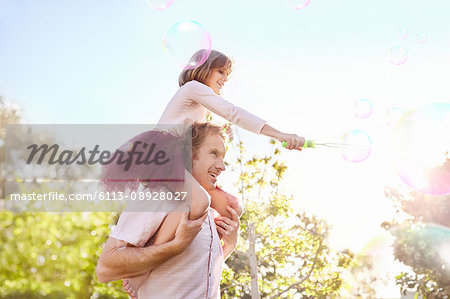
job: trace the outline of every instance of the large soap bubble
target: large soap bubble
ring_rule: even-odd
[[[288,4],[294,9],[302,9],[308,6],[311,1],[312,0],[287,0]]]
[[[446,194],[450,193],[450,162],[449,158],[450,146],[450,103],[431,103],[409,111],[400,119],[395,128],[392,136],[391,147],[392,159],[396,170],[403,181],[412,188],[422,193],[438,195]]]
[[[168,30],[163,40],[163,49],[171,61],[179,67],[183,69],[192,69],[204,63],[208,57],[211,51],[211,37],[204,27],[200,23],[193,21],[183,21],[175,24]],[[193,60],[194,53],[199,53],[202,55],[196,55]],[[202,50],[201,53],[197,51]]]
[[[154,9],[159,10],[163,10],[168,8],[173,4],[174,0],[148,0],[148,2]]]
[[[342,276],[343,280],[343,285],[340,292],[341,298],[360,298],[363,296],[369,296],[371,298],[392,298],[396,296],[400,293],[398,286],[395,286],[395,276],[399,274],[403,268],[401,264],[394,259],[394,247],[393,249],[394,237],[387,231],[377,235],[368,242],[359,252],[355,254],[349,266]]]
[[[393,108],[389,108],[386,112],[386,121],[389,126],[395,126],[404,114],[405,112],[402,108],[398,107],[391,107]]]
[[[403,272],[406,273],[411,273],[410,265],[427,265],[426,267],[450,279],[450,229],[436,224],[423,224],[414,223],[410,224],[394,225],[390,227],[386,227],[387,231],[376,236],[372,239],[355,255],[343,277],[344,282],[342,290],[342,295],[346,298],[358,298],[367,291],[366,287],[368,282],[374,292],[370,298],[395,298],[400,293],[400,289],[396,282],[395,277]],[[399,257],[408,264],[399,261]]]

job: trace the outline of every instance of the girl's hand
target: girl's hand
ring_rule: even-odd
[[[292,150],[292,149],[296,149],[301,150],[305,142],[305,138],[299,136],[295,134],[289,134],[281,132],[267,124],[265,124],[262,129],[260,133],[266,136],[277,139],[280,142],[286,141],[286,148]]]
[[[301,150],[301,149],[305,143],[305,138],[303,137],[301,137],[295,134],[283,134],[280,141],[286,141],[286,149],[292,150],[294,149]]]

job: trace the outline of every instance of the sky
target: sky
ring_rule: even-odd
[[[25,123],[77,124],[155,124],[177,88],[180,69],[169,60],[162,46],[163,38],[170,27],[181,21],[195,21],[201,24],[210,35],[213,48],[226,54],[234,60],[234,70],[223,91],[223,98],[261,117],[278,130],[325,142],[337,142],[343,133],[352,130],[363,130],[371,138],[373,146],[369,157],[357,164],[343,159],[339,150],[328,148],[306,149],[301,152],[283,151],[282,158],[290,168],[282,185],[286,193],[294,195],[296,209],[305,210],[327,220],[334,227],[329,241],[338,249],[348,248],[358,251],[382,233],[379,224],[394,217],[392,206],[384,194],[384,186],[404,184],[393,168],[389,149],[393,126],[388,124],[385,112],[397,106],[405,111],[432,102],[450,102],[450,25],[448,19],[450,4],[443,0],[348,1],[313,0],[303,9],[293,9],[287,1],[271,1],[207,0],[175,1],[166,10],[155,10],[148,1],[26,0],[1,0],[0,5],[0,96],[22,105]],[[251,153],[264,154],[269,151],[268,138],[240,130],[239,134]],[[354,102],[368,98],[373,107],[371,116],[363,119],[354,116]],[[407,61],[399,65],[391,63],[390,49],[398,45],[407,50]],[[235,179],[225,174],[223,181],[229,184]],[[417,36],[427,36],[420,43]]]

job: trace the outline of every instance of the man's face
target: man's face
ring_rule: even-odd
[[[198,150],[197,155],[193,158],[192,171],[193,176],[206,191],[210,191],[214,189],[217,178],[220,173],[226,169],[223,161],[225,154],[225,148],[223,139],[220,135],[214,134],[212,135],[208,135],[203,143]]]

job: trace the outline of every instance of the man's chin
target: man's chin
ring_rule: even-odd
[[[213,185],[209,185],[208,189],[204,189],[207,191],[211,191],[215,189],[216,187],[216,186],[214,183]]]
[[[208,181],[208,182],[205,187],[204,185],[203,188],[207,191],[211,191],[215,189],[216,188],[216,184]]]

